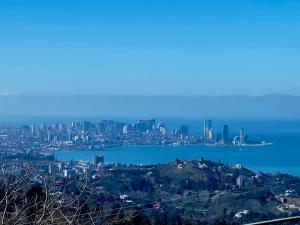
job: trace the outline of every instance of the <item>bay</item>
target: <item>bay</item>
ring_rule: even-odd
[[[199,159],[203,157],[210,160],[221,162],[228,164],[240,164],[252,170],[273,173],[286,173],[300,177],[300,120],[295,120],[282,121],[284,120],[272,121],[257,120],[237,121],[230,121],[232,135],[237,134],[239,127],[245,127],[251,139],[260,140],[265,140],[274,144],[271,145],[255,147],[251,146],[242,148],[234,146],[227,147],[215,146],[205,146],[201,145],[197,146],[128,146],[113,148],[103,151],[84,151],[80,150],[66,151],[59,151],[54,153],[55,157],[60,160],[80,160],[91,161],[94,155],[104,155],[105,162],[129,164],[151,164],[166,163],[177,159],[188,160]],[[198,127],[195,121],[181,121],[177,121],[169,122],[169,124],[182,124],[182,122],[191,126],[194,132],[201,129],[200,122],[197,121]],[[219,121],[214,123],[215,127],[219,127],[223,122]]]

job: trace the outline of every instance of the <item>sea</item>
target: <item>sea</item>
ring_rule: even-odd
[[[222,124],[229,124],[230,136],[235,136],[239,134],[239,129],[244,127],[249,139],[253,140],[271,142],[273,145],[259,146],[247,146],[243,147],[233,146],[205,146],[201,145],[189,146],[128,146],[112,148],[102,151],[85,151],[81,150],[65,151],[58,151],[54,153],[55,157],[60,160],[80,160],[91,161],[94,155],[104,155],[105,162],[110,163],[115,163],[143,165],[167,163],[176,159],[187,160],[193,160],[202,158],[232,165],[241,164],[245,167],[257,172],[261,171],[265,173],[285,173],[300,177],[300,119],[237,119],[216,119],[212,121],[215,133],[221,132]],[[203,127],[202,119],[178,119],[162,119],[171,130],[182,124],[189,125],[190,132],[197,134],[201,134]]]
[[[231,137],[238,136],[240,128],[244,128],[246,133],[251,140],[264,141],[273,143],[273,145],[240,147],[234,146],[227,147],[217,146],[205,146],[201,145],[193,146],[129,146],[110,148],[104,151],[87,151],[83,150],[61,151],[54,152],[55,157],[60,160],[79,160],[92,161],[93,155],[104,155],[105,163],[115,163],[143,165],[167,163],[176,159],[187,160],[193,160],[202,158],[232,165],[239,164],[254,171],[261,171],[267,173],[285,173],[300,177],[300,119],[278,119],[250,118],[244,119],[228,118],[212,118],[213,122],[213,128],[215,133],[221,132],[223,123],[229,125],[229,132]],[[141,118],[123,118],[97,117],[51,117],[3,118],[0,122],[22,124],[57,122],[62,122],[81,121],[88,120],[92,122],[97,122],[103,119],[114,119],[123,122],[132,123]],[[170,129],[175,129],[181,125],[189,125],[189,133],[199,134],[203,133],[203,118],[157,118],[157,121],[165,122],[166,126]]]

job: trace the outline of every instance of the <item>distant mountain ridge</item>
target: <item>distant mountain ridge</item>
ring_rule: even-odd
[[[240,95],[232,96],[205,96],[200,95],[190,96],[168,95],[155,95],[151,96],[133,95],[69,95],[42,94],[42,95],[32,94],[30,95],[4,95],[0,96],[0,115],[51,116],[67,115],[74,116],[94,115],[103,116],[140,116],[145,117],[150,116],[179,117],[227,117],[250,118],[255,117],[264,118],[300,118],[300,96],[284,95],[244,96]]]

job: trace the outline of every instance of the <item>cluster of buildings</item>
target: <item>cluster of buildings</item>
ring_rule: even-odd
[[[212,120],[204,120],[204,132],[203,130],[204,136],[204,140],[209,143],[221,144],[226,145],[232,145],[230,144],[237,145],[244,145],[248,143],[247,135],[246,134],[244,128],[242,128],[241,127],[239,136],[234,136],[236,137],[232,138],[229,136],[229,127],[227,124],[223,125],[222,129],[222,133],[216,134],[215,133],[212,126]]]
[[[209,144],[218,145],[244,145],[249,143],[244,129],[242,128],[239,135],[232,138],[229,134],[229,125],[223,125],[221,133],[215,133],[212,124],[212,120],[204,120],[204,126],[203,135],[202,132],[194,134],[190,133],[188,125],[181,125],[174,129],[169,129],[164,122],[158,122],[154,119],[148,119],[144,120],[139,120],[133,123],[126,123],[113,120],[103,120],[100,122],[94,123],[87,121],[80,122],[62,123],[37,124],[17,126],[15,125],[0,125],[0,152],[19,154],[23,153],[32,154],[45,154],[50,153],[54,150],[72,149],[87,150],[100,150],[108,148],[129,145],[184,145]]]
[[[41,183],[44,181],[40,177],[47,174],[52,175],[55,177],[68,178],[76,176],[80,178],[84,178],[86,174],[89,174],[91,178],[95,178],[98,176],[100,177],[103,172],[114,167],[121,167],[121,164],[104,164],[104,156],[100,155],[95,155],[92,162],[82,161],[83,160],[77,161],[72,160],[68,161],[64,161],[48,160],[44,158],[40,158],[40,160],[23,160],[21,155],[19,160],[5,160],[1,162],[1,173],[6,174],[11,174],[17,176],[24,176],[26,172],[31,171],[35,171],[36,175],[30,178],[32,183]]]
[[[41,151],[48,149],[48,150],[65,149],[63,148],[74,149],[103,149],[105,148],[132,144],[139,145],[147,144],[148,145],[166,145],[174,143],[188,144],[191,142],[196,142],[192,136],[189,136],[189,129],[187,125],[182,125],[177,129],[169,131],[166,126],[162,121],[157,123],[155,119],[148,119],[146,120],[139,120],[134,123],[125,123],[112,120],[103,120],[97,123],[92,123],[88,121],[79,122],[63,123],[35,124],[19,126],[7,125],[0,125],[0,148],[8,150],[19,149],[28,150],[27,147],[31,147],[31,150],[37,148]]]

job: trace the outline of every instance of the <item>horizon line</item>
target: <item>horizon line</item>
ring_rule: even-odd
[[[0,93],[0,97],[23,97],[30,96],[28,97],[37,96],[89,96],[96,96],[117,97],[121,97],[119,96],[126,97],[247,97],[251,98],[264,97],[300,97],[300,95],[290,94],[281,94],[273,93],[257,95],[237,94],[219,94],[215,95],[203,94],[177,94],[173,93],[167,94],[119,94],[97,93],[20,93],[22,94],[4,92]]]

